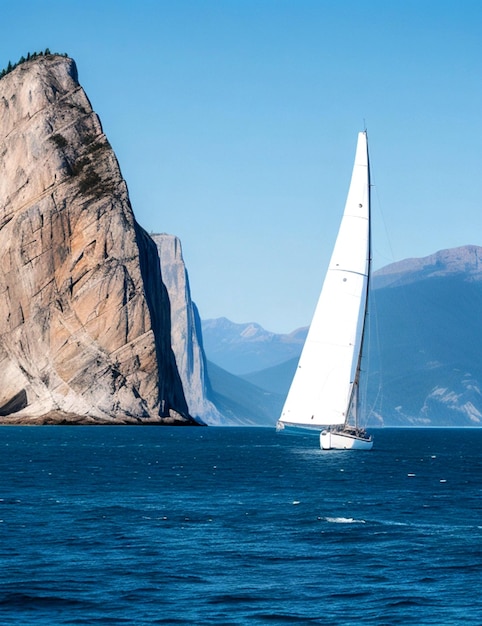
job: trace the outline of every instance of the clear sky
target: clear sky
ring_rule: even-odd
[[[373,179],[374,261],[376,268],[409,257],[422,257],[445,248],[482,243],[482,0],[73,0],[1,1],[0,69],[31,51],[66,52],[76,60],[81,82],[118,157],[138,222],[148,231],[173,233],[181,238],[193,296],[204,319],[225,316],[236,322],[256,322],[274,332],[289,332],[310,322],[337,232],[349,182],[358,130],[368,129]]]

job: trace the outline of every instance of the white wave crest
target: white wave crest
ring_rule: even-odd
[[[359,519],[340,517],[324,517],[325,521],[332,523],[351,524],[353,523],[358,524],[362,524],[366,523],[365,520]]]

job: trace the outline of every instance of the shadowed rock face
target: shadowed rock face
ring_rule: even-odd
[[[159,261],[155,244],[135,222],[125,185],[115,156],[84,91],[78,83],[75,62],[64,57],[46,56],[24,63],[0,80],[0,414],[3,422],[95,422],[103,423],[158,422],[191,422],[170,342],[170,304],[159,273]]]
[[[155,234],[151,236],[157,247],[161,263],[162,273],[162,279],[169,295],[171,316],[171,342],[177,365],[183,385],[190,414],[211,425],[219,425],[227,422],[208,397],[210,391],[206,365],[206,360],[202,344],[202,335],[200,318],[196,307],[192,301],[187,271],[183,259],[181,243],[177,237],[169,234]]]

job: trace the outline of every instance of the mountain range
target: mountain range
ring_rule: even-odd
[[[482,248],[474,245],[440,251],[425,258],[407,259],[387,266],[374,273],[371,292],[367,357],[364,361],[369,417],[368,426],[482,426],[482,339],[480,316],[482,309]],[[208,360],[242,378],[261,400],[260,390],[272,395],[259,413],[262,423],[274,425],[290,384],[307,330],[303,328],[285,335],[270,333],[256,324],[235,324],[222,318],[202,321],[204,346]],[[218,371],[212,382],[214,392],[228,394]],[[244,387],[244,398],[252,397]],[[208,362],[210,377],[212,365]]]

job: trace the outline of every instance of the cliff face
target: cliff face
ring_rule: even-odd
[[[177,237],[166,234],[150,235],[156,244],[161,262],[162,278],[168,292],[170,302],[171,324],[171,341],[178,369],[182,380],[189,411],[191,415],[201,418],[203,422],[213,425],[218,425],[224,423],[224,419],[212,402],[208,399],[209,391],[209,385],[207,375],[205,354],[202,345],[202,335],[200,318],[196,306],[192,303],[188,276],[182,254],[181,242]]]
[[[75,62],[64,57],[46,56],[24,63],[0,80],[0,415],[3,422],[135,422],[140,421],[191,422],[170,342],[169,301],[160,276],[156,246],[134,220],[126,186],[114,154],[87,97],[78,82]]]

